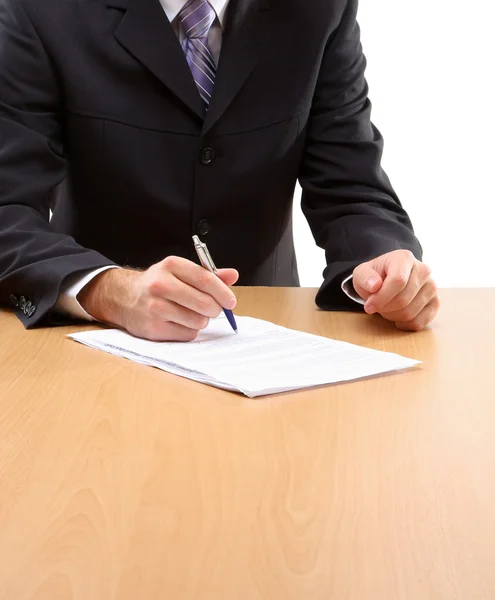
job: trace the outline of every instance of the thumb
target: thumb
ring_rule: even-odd
[[[371,263],[364,263],[356,268],[353,273],[353,278],[352,282],[356,292],[357,292],[362,299],[366,301],[372,295],[378,292],[381,288],[383,284],[383,280],[379,273],[374,269]]]
[[[228,268],[230,269],[218,269],[216,274],[226,285],[230,287],[236,283],[239,278],[239,274],[237,270]]]

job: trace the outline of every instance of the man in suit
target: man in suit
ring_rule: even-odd
[[[192,340],[221,309],[235,307],[234,284],[296,286],[299,282],[292,235],[291,208],[297,179],[303,188],[302,207],[318,245],[326,250],[327,268],[315,303],[326,310],[363,310],[380,314],[401,329],[418,330],[430,324],[439,307],[437,292],[409,219],[380,165],[383,139],[371,122],[365,67],[356,17],[358,0],[0,0],[0,303],[13,305],[25,327],[56,324],[62,314],[112,323],[140,336],[158,340]],[[217,263],[237,268],[220,270],[218,278],[196,265],[191,236],[195,233],[206,241]]]

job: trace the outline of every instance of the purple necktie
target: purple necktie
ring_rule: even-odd
[[[215,11],[207,0],[189,0],[179,14],[178,17],[184,32],[183,50],[201,97],[208,108],[212,97],[216,73],[216,66],[208,45],[208,35],[211,27],[216,17]]]

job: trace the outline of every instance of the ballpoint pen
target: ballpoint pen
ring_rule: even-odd
[[[193,238],[195,249],[202,266],[213,274],[217,274],[217,269],[213,261],[206,245],[200,241],[198,236],[194,235]],[[233,329],[235,333],[238,333],[237,325],[232,311],[224,308],[223,310],[225,315]]]

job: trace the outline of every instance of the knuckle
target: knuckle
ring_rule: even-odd
[[[431,280],[428,285],[429,285],[431,295],[437,297],[438,293],[438,287],[435,281]]]
[[[412,308],[408,307],[401,311],[399,316],[401,321],[414,323],[413,322],[416,315],[414,313],[411,309]]]
[[[397,274],[396,274],[393,279],[394,283],[403,288],[407,285],[409,278],[406,272],[401,272]]]
[[[165,290],[166,286],[165,282],[159,279],[155,279],[150,282],[149,287],[149,291],[152,296],[160,296],[164,295]]]
[[[177,267],[178,257],[171,255],[172,256],[168,256],[163,260],[162,265],[163,265],[165,269],[172,271]]]
[[[408,307],[410,306],[411,301],[409,297],[405,295],[402,295],[398,297],[394,303],[397,310],[404,311],[404,312],[408,311]]]
[[[414,255],[412,251],[410,250],[403,250],[402,252],[403,256],[409,260],[416,260]]]
[[[431,270],[429,266],[424,263],[419,263],[419,267],[420,275],[425,278],[428,278],[431,274]]]

